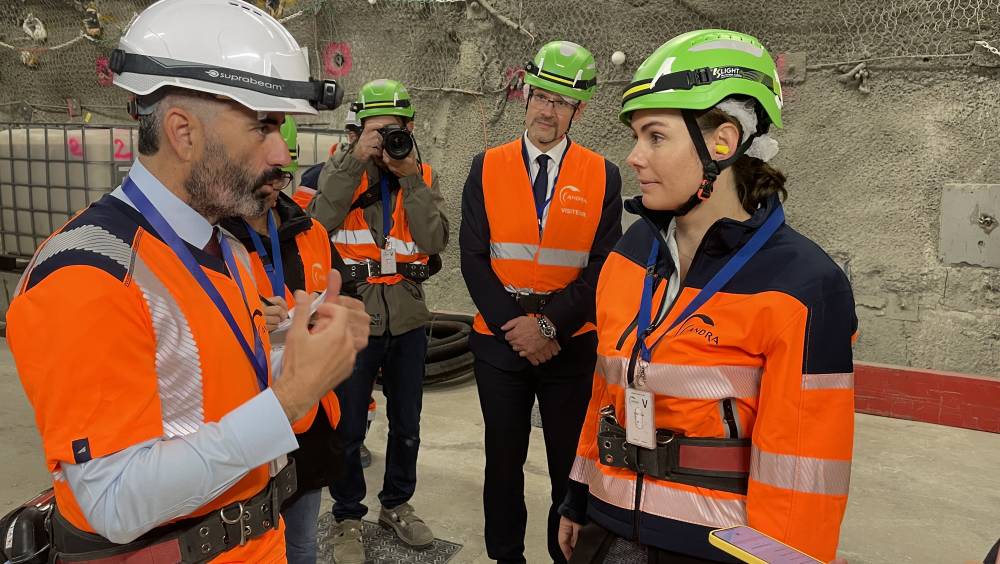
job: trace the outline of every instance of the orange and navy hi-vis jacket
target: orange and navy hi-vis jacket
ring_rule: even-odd
[[[692,438],[751,438],[750,478],[747,496],[650,478],[627,469],[604,466],[599,459],[597,439],[600,408],[613,404],[619,421],[628,424],[623,401],[630,371],[634,373],[638,355],[636,328],[647,260],[653,240],[670,223],[669,213],[644,210],[639,197],[626,203],[626,209],[642,216],[626,233],[604,265],[597,291],[598,359],[591,397],[562,514],[581,523],[585,516],[618,535],[649,545],[698,557],[728,561],[725,555],[707,543],[710,529],[746,524],[826,562],[834,558],[848,495],[852,453],[854,409],[852,343],[857,325],[851,288],[842,270],[814,243],[785,224],[718,293],[669,333],[667,329],[703,287],[752,235],[779,201],[774,196],[746,222],[721,219],[707,231],[674,304],[647,340],[653,351],[643,387],[654,393],[656,426]],[[652,311],[664,302],[668,280],[675,267],[668,253],[660,251]]]
[[[60,513],[76,528],[94,533],[63,475],[62,466],[107,456],[150,440],[183,437],[208,422],[215,422],[260,393],[255,372],[215,305],[169,246],[159,239],[145,218],[125,203],[109,194],[70,220],[40,247],[25,273],[7,315],[8,338],[22,384],[33,407]],[[270,345],[262,315],[250,316],[239,288],[222,260],[192,247],[192,252],[229,308],[246,340],[253,343],[253,331],[258,331],[265,347]],[[186,517],[202,516],[263,491],[270,477],[265,464],[250,471],[228,489]],[[279,528],[225,553],[225,561],[272,562],[284,560],[283,532]],[[240,265],[237,273],[244,288],[253,288],[253,276]],[[75,455],[73,442],[84,440],[89,448],[84,461]],[[252,311],[261,307],[258,297],[249,291],[248,304]],[[242,253],[242,247],[231,239],[234,254]]]
[[[516,357],[505,340],[501,327],[509,320],[526,314],[511,295],[516,293],[553,294],[543,312],[557,328],[557,336],[564,345],[572,337],[593,331],[593,298],[598,275],[607,255],[621,234],[621,180],[618,168],[596,153],[568,140],[567,150],[561,162],[543,231],[539,233],[537,215],[522,138],[488,150],[474,160],[463,194],[463,218],[460,236],[463,275],[472,298],[479,310],[474,323],[475,334],[470,340],[470,347],[478,357],[497,357],[490,362],[498,365],[527,362]]]
[[[368,261],[379,263],[381,259],[381,249],[364,215],[364,208],[359,207],[349,211],[341,226],[331,232],[331,238],[338,252],[346,264],[362,264]],[[409,219],[403,206],[403,190],[398,188],[393,196],[395,200],[392,213],[392,225],[386,241],[395,252],[397,264],[428,264],[429,255],[420,249],[414,240],[409,228]],[[400,273],[368,278],[367,283],[393,285],[402,281],[404,277]],[[351,200],[355,201],[369,189],[368,174],[364,172]],[[422,166],[422,177],[426,187],[433,184],[432,167],[424,162]]]
[[[278,231],[286,286],[281,296],[291,308],[295,303],[293,292],[300,289],[310,293],[327,290],[328,278],[333,262],[331,245],[326,231],[320,223],[303,212],[291,198],[281,193],[272,212],[278,214],[281,221]],[[251,272],[255,280],[259,295],[267,297],[274,295],[264,264],[249,237],[246,223],[241,219],[227,219],[221,222],[221,226],[238,238],[247,250]],[[340,418],[339,404],[335,393],[331,391],[320,401],[332,428],[336,428]],[[303,418],[292,424],[293,432],[300,434],[311,428],[318,411],[318,405],[312,408]],[[265,249],[270,250],[270,240],[268,234],[260,234]]]

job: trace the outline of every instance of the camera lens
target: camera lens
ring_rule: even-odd
[[[381,131],[383,138],[383,147],[389,157],[396,160],[400,160],[405,158],[409,155],[413,148],[413,141],[409,132],[401,128],[394,128],[390,130],[386,127]]]

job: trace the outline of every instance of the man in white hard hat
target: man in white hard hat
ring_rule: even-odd
[[[260,215],[273,181],[290,161],[288,147],[278,131],[286,114],[314,114],[339,103],[337,84],[310,80],[307,59],[293,37],[274,18],[241,0],[162,0],[145,9],[135,20],[110,58],[116,84],[134,95],[129,107],[139,121],[139,155],[122,186],[69,221],[41,246],[25,272],[8,314],[8,338],[25,391],[34,408],[57,503],[51,517],[54,549],[64,561],[92,561],[114,556],[114,561],[201,562],[221,558],[228,562],[285,562],[280,506],[295,490],[294,470],[283,460],[297,445],[291,425],[350,373],[356,353],[367,341],[369,319],[358,302],[338,296],[340,274],[330,272],[327,294],[310,317],[310,297],[299,291],[282,365],[270,367],[268,334],[243,245],[214,225],[222,217]]]

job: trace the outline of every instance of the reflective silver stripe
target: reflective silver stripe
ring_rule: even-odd
[[[596,461],[580,458],[574,465],[574,472],[578,472],[581,477],[585,475],[586,479],[581,481],[588,484],[590,494],[605,502],[621,508],[630,510],[634,508],[635,492],[635,480],[628,478],[618,478],[606,475],[597,468]]]
[[[803,374],[802,389],[807,390],[838,389],[854,389],[854,373],[831,373],[829,374]]]
[[[646,479],[643,486],[643,492],[640,509],[647,514],[698,524],[709,527],[726,527],[747,524],[745,499],[741,496],[732,498],[722,498],[703,495],[686,490],[669,486],[662,482]]]
[[[669,486],[664,483],[647,478],[644,482],[640,506],[640,510],[648,514],[714,527],[722,527],[746,524],[746,508],[744,498],[740,496],[729,498],[720,498],[697,494],[686,490]],[[570,475],[572,479],[588,484],[590,494],[605,502],[624,509],[633,510],[635,501],[635,477],[615,477],[607,475],[598,468],[596,461],[581,457],[577,457]]]
[[[592,474],[596,470],[594,462],[585,458],[580,456],[576,456],[570,474],[570,478],[578,482],[588,484],[590,481]]]
[[[518,243],[508,243],[490,242],[490,248],[491,258],[505,260],[516,260],[533,261],[538,250],[538,245]]]
[[[199,349],[193,337],[189,324],[174,297],[141,258],[137,256],[132,277],[140,287],[149,310],[156,338],[156,353],[155,364],[161,407],[161,413],[164,437],[171,438],[189,434],[197,430],[203,422],[203,400],[202,377]]]
[[[331,241],[335,244],[358,245],[373,245],[378,246],[370,230],[366,229],[352,230],[339,229],[333,232],[331,236]],[[419,247],[415,242],[407,242],[394,237],[389,237],[389,241],[391,248],[395,250],[397,254],[410,255],[421,254],[422,252]]]
[[[403,255],[410,255],[423,254],[419,247],[415,242],[407,242],[391,236],[388,239],[392,249],[398,254]]]
[[[560,249],[544,248],[543,246],[538,253],[538,263],[542,265],[556,266],[576,268],[585,268],[589,263],[589,251],[576,251]]]
[[[758,397],[762,371],[761,367],[739,366],[703,366],[650,363],[646,369],[646,383],[644,388],[657,394],[679,398],[720,400],[729,398]],[[624,387],[626,385],[628,358],[600,356],[598,362],[598,370],[608,383]]]
[[[56,470],[51,473],[54,481],[66,481],[66,479],[64,473],[61,469],[57,469],[59,470]]]
[[[755,481],[779,488],[808,493],[831,495],[847,495],[849,491],[851,468],[851,462],[847,460],[824,459],[771,453],[760,449],[755,444],[752,448],[750,478]]]
[[[561,249],[547,248],[531,244],[517,243],[508,243],[490,242],[490,248],[491,258],[501,260],[513,260],[534,261],[537,253],[538,264],[552,266],[558,266],[578,268],[585,268],[589,263],[589,251],[577,251]]]
[[[610,357],[599,354],[596,366],[597,373],[610,385],[616,385],[621,387],[625,387],[627,383],[627,370],[629,359],[622,357]]]
[[[130,245],[101,227],[92,225],[85,225],[59,233],[50,238],[36,254],[31,264],[19,282],[17,289],[19,294],[32,271],[47,260],[64,251],[85,251],[104,256],[116,262],[126,269],[130,266],[132,251]]]
[[[368,244],[375,245],[376,243],[370,230],[366,229],[354,230],[339,229],[334,231],[331,237],[331,241],[336,244],[361,245]]]

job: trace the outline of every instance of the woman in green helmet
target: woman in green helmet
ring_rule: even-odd
[[[710,530],[745,524],[825,562],[834,558],[848,493],[853,430],[852,341],[857,325],[851,288],[844,273],[817,245],[784,223],[785,176],[767,163],[778,151],[768,127],[781,127],[781,91],[774,62],[757,38],[727,30],[701,30],[674,37],[645,60],[624,92],[621,120],[633,130],[636,141],[627,163],[636,171],[642,194],[626,202],[625,209],[639,216],[604,265],[597,291],[598,360],[593,389],[566,500],[561,507],[560,544],[572,562],[734,562],[732,557],[708,543]]]

